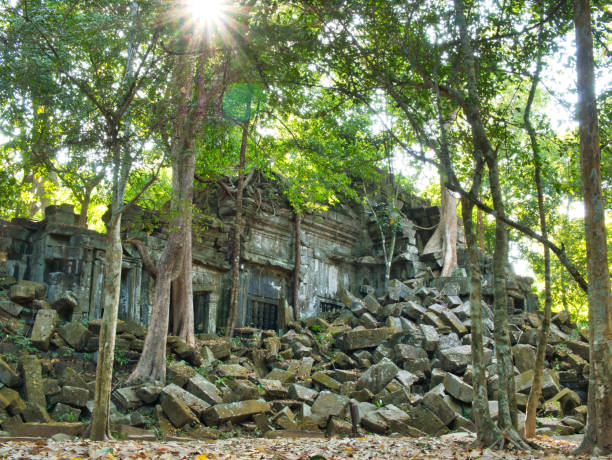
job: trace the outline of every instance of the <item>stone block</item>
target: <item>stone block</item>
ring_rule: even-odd
[[[180,387],[185,386],[189,380],[191,378],[197,375],[197,371],[185,363],[181,361],[182,362],[172,362],[167,364],[166,371],[166,380]]]
[[[18,372],[14,369],[0,357],[0,383],[1,383],[9,387],[18,387],[22,385],[22,380]]]
[[[25,422],[47,423],[53,421],[47,411],[46,406],[42,406],[37,404],[26,403],[26,408],[21,412],[21,416]],[[78,420],[78,418],[73,420],[74,421]]]
[[[163,387],[159,385],[155,384],[144,384],[135,388],[136,394],[140,400],[146,404],[152,404],[158,401],[160,395]]]
[[[329,391],[321,391],[319,394],[312,407],[313,414],[317,414],[326,420],[331,416],[338,416],[343,417],[345,414],[348,406],[349,400],[347,396],[335,394]]]
[[[184,404],[197,416],[201,419],[210,405],[206,402],[180,387],[174,384],[170,384],[163,388],[159,399],[162,401],[167,398],[171,397],[182,402]]]
[[[119,408],[125,411],[131,411],[143,405],[143,401],[138,395],[137,391],[139,387],[124,387],[115,390],[112,395],[112,399]]]
[[[77,422],[81,414],[81,409],[75,408],[71,406],[61,403],[57,403],[54,408],[51,415],[54,420],[58,422]]]
[[[197,421],[198,419],[184,401],[175,394],[171,392],[165,395],[161,400],[161,406],[165,414],[175,427],[179,428]]]
[[[240,365],[236,364],[221,364],[216,369],[218,374],[222,377],[247,378],[249,370]]]
[[[57,311],[49,309],[42,309],[37,312],[31,335],[31,343],[42,351],[48,351],[50,340],[55,330],[59,317]]]
[[[311,404],[314,402],[318,395],[318,392],[304,386],[297,384],[291,384],[288,386],[289,396],[292,399],[302,401]]]
[[[20,315],[23,310],[22,306],[10,300],[2,299],[0,302],[0,311],[1,311],[11,316],[16,318]]]
[[[410,425],[429,435],[438,436],[447,431],[447,427],[440,419],[440,418],[423,405],[417,405],[411,409],[408,413],[410,417]]]
[[[46,408],[47,403],[44,388],[44,382],[42,376],[42,367],[37,357],[30,355],[25,355],[20,358],[20,366],[23,379],[24,392],[27,400],[31,404]]]
[[[80,388],[76,387],[67,386],[63,386],[58,394],[52,396],[50,399],[51,405],[59,402],[70,405],[70,406],[82,408],[86,407],[87,402],[89,398],[89,392],[85,389]]]
[[[52,302],[51,307],[55,310],[57,310],[60,315],[65,318],[70,316],[74,312],[78,311],[78,297],[74,292],[70,291],[64,291],[59,294],[56,299]]]
[[[207,410],[203,417],[206,424],[210,426],[223,424],[229,421],[234,422],[240,422],[254,415],[267,412],[271,409],[269,403],[262,400],[248,400],[232,403],[225,403],[212,406]]]
[[[440,342],[440,338],[437,330],[433,326],[425,324],[420,324],[419,327],[423,335],[424,347],[426,351],[435,351],[438,347]]]
[[[188,380],[185,388],[189,392],[211,405],[221,403],[222,399],[220,392],[215,385],[199,374],[196,374]]]
[[[27,407],[25,402],[20,396],[18,392],[8,387],[0,388],[0,409],[4,410],[13,416],[18,415]]]
[[[73,348],[78,351],[85,351],[89,340],[90,334],[89,330],[82,324],[78,321],[72,321],[59,328],[58,331],[59,335]]]
[[[74,437],[80,437],[84,434],[87,424],[80,422],[75,422],[71,423],[65,422],[53,422],[49,423],[26,423],[20,424],[10,431],[11,436],[19,437],[50,438],[58,434],[63,434]]]
[[[521,373],[535,368],[536,356],[536,352],[535,347],[527,344],[518,344],[512,347],[512,351],[515,365]]]
[[[336,380],[330,376],[322,372],[317,372],[312,375],[312,381],[324,387],[336,392],[340,390],[341,383]]]
[[[383,358],[380,362],[372,366],[361,376],[357,382],[357,389],[367,388],[369,390],[373,393],[378,393],[384,389],[390,381],[394,379],[397,374],[399,369],[393,362],[386,358]]]
[[[392,328],[384,327],[385,328],[367,329],[353,329],[342,334],[338,342],[338,347],[344,351],[350,351],[365,348],[373,348],[379,345],[394,335],[396,331]]]
[[[444,386],[447,392],[454,397],[459,400],[466,403],[471,403],[473,399],[473,387],[464,382],[458,377],[451,373],[447,373],[444,378]]]
[[[460,319],[448,308],[438,304],[435,304],[428,307],[430,310],[435,312],[445,325],[451,328],[451,330],[455,332],[460,335],[467,333],[467,329],[462,323]]]
[[[404,303],[403,314],[409,318],[415,321],[419,321],[423,315],[426,311],[426,308],[414,301],[408,301]]]
[[[422,402],[432,413],[436,414],[439,419],[447,426],[451,424],[456,419],[457,415],[454,409],[445,398],[444,390],[444,386],[441,384],[436,386],[424,395]]]
[[[439,352],[439,367],[444,370],[450,372],[463,372],[472,361],[471,354],[471,346],[467,345],[462,345],[444,349]],[[491,361],[492,355],[492,351],[485,348],[484,351],[484,356],[485,364],[487,364]]]
[[[364,303],[367,309],[372,315],[376,315],[381,309],[381,306],[377,299],[372,295],[371,294],[366,296],[363,300]]]

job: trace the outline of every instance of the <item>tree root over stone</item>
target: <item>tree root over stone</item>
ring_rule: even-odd
[[[540,446],[533,442],[522,438],[515,429],[507,429],[501,430],[496,427],[495,429],[488,432],[484,438],[478,439],[474,442],[474,447],[487,448],[498,450],[503,450],[514,449],[524,451],[539,450]]]

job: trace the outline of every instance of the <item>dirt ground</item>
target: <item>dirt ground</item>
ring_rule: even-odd
[[[443,459],[448,460],[471,459],[563,459],[571,457],[571,452],[579,444],[579,437],[557,438],[539,437],[535,440],[542,448],[531,452],[486,450],[471,448],[474,436],[463,433],[453,433],[437,438],[419,438],[368,436],[353,439],[349,438],[316,439],[300,438],[282,439],[236,438],[214,441],[168,441],[164,442],[132,441],[94,442],[85,440],[56,442],[51,440],[29,441],[0,441],[0,459],[66,459],[70,460],[91,459],[186,459],[204,460],[211,459],[240,459],[327,460],[344,458],[365,459]]]

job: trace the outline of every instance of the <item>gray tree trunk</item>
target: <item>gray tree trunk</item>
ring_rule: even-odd
[[[595,93],[595,85],[590,6],[589,0],[574,0],[574,15],[576,38],[578,110],[580,145],[581,174],[585,212],[585,234],[587,258],[590,360],[587,427],[583,441],[577,452],[600,456],[612,454],[612,301],[606,239],[605,214],[601,185],[599,129]]]

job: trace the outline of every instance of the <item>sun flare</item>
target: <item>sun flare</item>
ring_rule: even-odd
[[[187,0],[187,6],[192,17],[193,23],[200,24],[206,27],[218,27],[223,21],[228,9],[228,4],[222,0]]]

